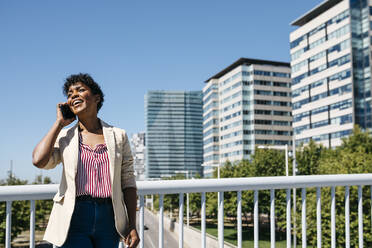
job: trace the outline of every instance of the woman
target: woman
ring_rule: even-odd
[[[64,93],[67,97],[67,102],[57,104],[57,118],[51,129],[35,148],[33,152],[33,164],[39,168],[52,169],[62,161],[63,171],[58,193],[53,197],[54,203],[47,228],[45,232],[44,239],[58,246],[70,248],[68,247],[118,247],[120,237],[130,247],[136,247],[139,241],[136,229],[136,185],[133,167],[133,161],[127,136],[124,130],[109,125],[99,119],[97,114],[104,100],[104,96],[98,84],[87,74],[76,74],[67,78],[63,88]],[[76,117],[64,119],[61,110],[62,105],[67,105],[78,118],[78,123],[69,129],[61,129],[74,121]]]

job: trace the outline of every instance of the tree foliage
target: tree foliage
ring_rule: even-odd
[[[327,148],[311,140],[307,145],[299,147],[296,152],[297,175],[345,174],[372,173],[372,137],[355,126],[352,135],[342,140],[342,144],[336,148]],[[260,149],[256,148],[251,160],[244,160],[233,163],[227,161],[220,169],[220,178],[253,177],[285,176],[285,156],[284,151],[269,149]],[[307,188],[306,200],[307,216],[307,244],[311,247],[317,247],[316,210],[316,188]],[[322,247],[330,247],[331,243],[331,188],[321,188],[322,241]],[[345,247],[345,187],[335,187],[336,215],[336,247]],[[371,198],[371,186],[364,186],[362,192],[363,196],[363,215],[364,247],[372,247]],[[350,186],[350,235],[351,247],[358,247],[358,186]],[[275,208],[277,231],[285,233],[286,229],[286,190],[275,190]],[[237,204],[237,192],[224,192],[224,214],[231,219],[236,218]],[[242,191],[242,208],[243,220],[249,220],[253,210],[253,191]],[[259,193],[259,213],[269,217],[270,211],[270,191],[262,189]],[[206,193],[206,213],[209,218],[217,218],[217,193]],[[301,190],[297,190],[296,197],[296,210],[297,238],[299,245],[301,242]],[[191,210],[195,216],[200,212],[200,194],[195,194],[190,199]],[[178,194],[171,202],[173,208],[178,208]],[[292,159],[288,158],[289,172],[292,172]],[[213,178],[217,178],[217,167],[215,169]]]
[[[319,174],[319,165],[321,157],[327,156],[326,155],[328,150],[323,147],[322,145],[316,144],[312,139],[307,145],[298,150],[297,150],[296,154],[297,170],[297,175],[315,175]]]
[[[357,127],[355,127],[351,136],[343,140],[342,145],[334,149],[328,149],[322,152],[318,160],[318,174],[347,174],[372,173],[372,137],[367,133],[362,131]],[[336,213],[336,247],[345,247],[345,187],[336,187],[335,191]],[[331,241],[331,188],[323,188],[321,196],[322,206],[322,238],[323,242],[322,247],[330,247]],[[353,185],[350,189],[350,237],[351,247],[358,247],[358,187]],[[307,231],[308,241],[314,248],[316,245],[316,193],[315,189],[310,189],[307,193],[307,216],[308,229]],[[372,247],[371,212],[371,195],[369,186],[365,186],[362,191],[363,195],[363,211],[364,247]],[[297,217],[301,214],[301,209],[297,209]],[[298,235],[300,240],[300,231]]]

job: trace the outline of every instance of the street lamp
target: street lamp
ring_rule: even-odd
[[[288,145],[286,144],[287,145],[267,146],[258,146],[258,148],[263,149],[268,149],[285,150],[285,154],[286,172],[286,176],[289,176],[288,165]],[[296,188],[293,188],[293,211],[294,225],[293,230],[294,228],[294,234],[293,239],[294,247],[296,247],[296,222]],[[293,150],[292,154],[293,160],[293,168],[292,172],[293,176],[296,176],[296,164],[295,143],[295,139],[293,138],[292,150]]]
[[[186,193],[187,197],[187,227],[189,227],[189,193]],[[190,178],[189,177],[189,171],[187,170],[181,170],[179,171],[175,171],[175,173],[182,173],[186,174],[186,179]]]

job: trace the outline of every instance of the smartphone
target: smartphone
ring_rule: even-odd
[[[64,104],[65,105],[60,105],[60,107],[63,117],[65,120],[74,118],[75,116],[75,114],[73,113],[68,105]]]

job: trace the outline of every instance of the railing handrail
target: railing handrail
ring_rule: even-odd
[[[372,174],[339,174],[335,175],[325,175],[303,176],[291,176],[261,177],[237,178],[204,179],[174,180],[152,181],[146,181],[138,182],[138,186],[139,194],[143,195],[150,194],[169,194],[184,193],[207,192],[222,192],[231,191],[254,190],[281,189],[299,188],[320,187],[342,186],[363,185],[372,185]]]
[[[58,190],[59,184],[43,184],[41,185],[24,185],[4,186],[0,186],[0,201],[8,201],[29,200],[39,200],[52,199]]]
[[[362,185],[372,185],[372,174],[339,174],[335,175],[325,175],[297,176],[261,177],[239,178],[203,179],[175,180],[147,181],[137,181],[138,195],[156,194],[171,194],[201,192],[219,192],[230,191],[253,190],[281,189],[298,188],[323,187]],[[6,186],[0,186],[0,201],[33,200],[52,199],[58,188],[59,184],[49,184],[47,185],[28,185]]]

